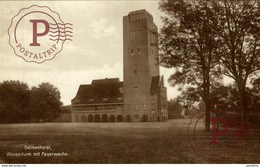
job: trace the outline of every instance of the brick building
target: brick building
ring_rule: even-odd
[[[158,43],[158,30],[156,25],[154,24],[152,15],[145,10],[132,11],[126,16],[123,17],[123,40],[124,82],[120,82],[118,78],[95,80],[93,80],[91,85],[80,85],[79,89],[76,96],[72,101],[72,114],[73,122],[141,122],[149,122],[147,121],[162,122],[167,121],[168,117],[167,108],[167,94],[163,76],[160,76],[159,71],[159,66],[158,62],[159,58]]]

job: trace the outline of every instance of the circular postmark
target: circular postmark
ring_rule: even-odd
[[[249,138],[250,134],[249,129],[245,127],[243,123],[241,123],[240,114],[234,111],[229,108],[222,105],[213,105],[212,110],[204,112],[199,111],[192,116],[190,123],[187,130],[188,136],[188,143],[191,147],[196,155],[201,158],[207,161],[214,162],[222,162],[232,158],[234,154],[237,150],[239,148],[243,145],[243,141]],[[204,119],[207,113],[210,113],[211,117],[210,116],[211,131],[207,132],[203,129],[205,128],[204,123]]]
[[[29,7],[21,9],[11,20],[11,24],[8,30],[9,38],[9,44],[13,49],[15,54],[19,57],[23,58],[27,62],[34,62],[39,64],[44,62],[48,60],[52,60],[56,55],[62,51],[64,42],[67,40],[72,40],[72,24],[68,23],[64,23],[61,19],[59,14],[48,7],[44,6],[33,5]]]

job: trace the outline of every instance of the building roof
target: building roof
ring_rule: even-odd
[[[107,79],[92,80],[92,84],[86,85],[80,85],[76,97],[72,100],[72,104],[86,104],[105,103],[123,103],[123,82],[119,82],[119,78],[109,78],[111,79],[105,78]]]
[[[154,92],[155,94],[159,85],[160,80],[160,76],[153,76],[152,78],[151,87],[151,91],[152,95]]]
[[[154,76],[152,77],[151,88],[151,94],[152,94],[156,93],[158,88],[163,87],[164,87],[164,81],[163,76]]]

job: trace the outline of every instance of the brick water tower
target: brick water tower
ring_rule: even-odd
[[[144,9],[142,10],[134,11],[123,17],[123,48],[124,70],[124,114],[126,118],[126,121],[167,121],[168,117],[167,108],[167,98],[166,89],[164,85],[163,78],[159,73],[159,65],[158,36],[158,28],[154,23],[152,15]]]

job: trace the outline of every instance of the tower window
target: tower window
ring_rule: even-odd
[[[133,88],[134,90],[138,90],[140,86],[138,85],[134,85]]]
[[[127,104],[127,111],[131,110],[130,109],[130,104]]]
[[[146,105],[144,103],[143,107],[144,111],[146,109]]]
[[[135,70],[135,74],[137,74],[137,70]]]
[[[152,55],[153,53],[153,48],[152,50]]]
[[[131,54],[133,57],[134,53],[134,50],[132,48],[131,50]]]
[[[136,103],[135,108],[135,110],[138,110],[138,105]]]
[[[142,54],[141,53],[141,49],[139,47],[138,49],[138,55]]]

